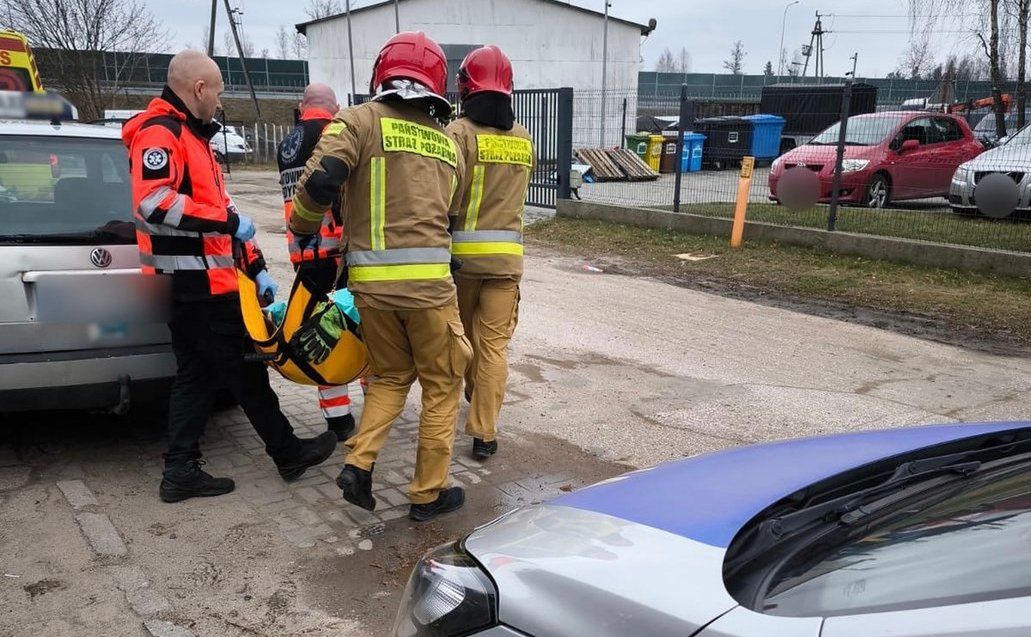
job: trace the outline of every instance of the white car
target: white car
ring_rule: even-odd
[[[82,124],[0,120],[0,411],[64,408],[112,408],[122,414],[132,400],[158,398],[167,392],[176,369],[167,326],[167,277],[144,276],[140,271],[133,216],[127,152],[116,129]]]

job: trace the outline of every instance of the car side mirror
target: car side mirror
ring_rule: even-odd
[[[900,154],[908,153],[919,149],[920,145],[919,141],[913,139],[909,139],[904,141],[901,145]]]

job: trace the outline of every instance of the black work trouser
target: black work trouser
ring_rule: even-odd
[[[290,459],[300,451],[300,443],[287,419],[280,410],[278,398],[269,383],[267,368],[261,362],[244,362],[244,352],[250,352],[238,298],[231,297],[191,302],[173,301],[170,326],[173,349],[177,363],[177,375],[171,391],[168,418],[168,447],[164,456],[166,475],[201,456],[199,445],[218,388],[225,387],[233,394],[264,443],[266,451],[273,459],[282,462]]]

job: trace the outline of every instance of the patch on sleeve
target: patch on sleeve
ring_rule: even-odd
[[[338,135],[348,127],[343,122],[337,121],[333,121],[324,128],[322,135],[327,136]]]
[[[160,179],[168,178],[170,174],[169,157],[170,150],[162,147],[152,147],[144,150],[142,154],[142,177],[145,180]]]

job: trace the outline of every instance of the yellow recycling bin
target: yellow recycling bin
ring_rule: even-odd
[[[646,162],[652,170],[658,173],[660,169],[662,150],[664,137],[660,135],[650,135],[648,139],[647,158]]]

